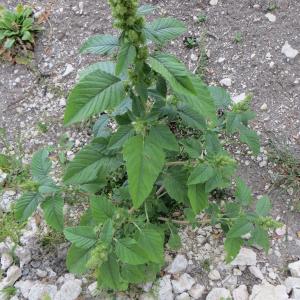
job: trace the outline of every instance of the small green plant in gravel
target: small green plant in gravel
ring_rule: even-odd
[[[207,16],[204,14],[199,14],[197,17],[197,22],[199,23],[203,23],[207,21]]]
[[[34,40],[36,35],[41,29],[41,27],[37,25],[33,17],[33,12],[31,8],[27,6],[23,6],[22,4],[18,4],[14,11],[9,10],[2,6],[0,6],[0,56],[1,56],[7,59],[12,60],[18,55],[22,55],[29,56],[34,46]]]
[[[237,44],[242,42],[242,33],[240,32],[236,32],[235,36],[234,37],[234,43],[236,43]]]
[[[226,236],[225,247],[227,254],[227,261],[231,261],[238,253],[242,245],[260,245],[267,251],[269,246],[267,229],[275,225],[267,215],[271,207],[268,197],[260,198],[252,211],[254,199],[250,190],[243,181],[238,180],[234,200],[220,204],[213,196],[215,191],[230,187],[238,164],[226,150],[220,137],[236,135],[248,145],[254,154],[259,154],[260,146],[257,134],[249,128],[248,122],[256,116],[243,105],[235,105],[226,91],[222,88],[206,86],[197,76],[192,73],[174,56],[158,50],[169,41],[181,35],[185,30],[184,24],[172,18],[159,18],[147,24],[144,17],[154,9],[150,6],[138,7],[138,0],[109,0],[115,20],[114,26],[121,31],[118,37],[106,34],[89,38],[81,48],[81,52],[102,55],[116,55],[116,61],[101,61],[80,72],[78,84],[74,87],[69,96],[64,118],[65,125],[70,125],[87,120],[96,115],[100,116],[93,129],[94,136],[91,142],[78,152],[75,158],[67,165],[62,184],[58,185],[49,177],[51,163],[48,150],[42,149],[33,156],[31,171],[35,184],[32,190],[24,194],[17,203],[17,214],[20,220],[27,220],[40,204],[47,222],[53,228],[64,232],[65,237],[72,243],[67,256],[67,266],[70,271],[78,274],[89,272],[97,277],[99,288],[113,291],[128,289],[129,284],[153,281],[164,265],[164,251],[166,247],[175,250],[181,246],[178,231],[179,224],[221,224]],[[76,227],[64,227],[63,200],[67,185],[76,187],[88,196],[90,205]],[[152,52],[147,45],[148,40],[156,46]],[[248,241],[241,237],[248,233],[252,235]]]

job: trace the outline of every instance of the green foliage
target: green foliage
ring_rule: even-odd
[[[259,244],[267,250],[267,229],[276,226],[267,216],[271,204],[265,196],[259,200],[254,211],[249,208],[253,200],[251,192],[244,182],[238,180],[234,201],[219,206],[212,198],[212,192],[230,187],[237,167],[236,162],[224,148],[219,136],[238,134],[254,153],[259,153],[259,144],[257,136],[249,127],[248,122],[254,117],[246,103],[238,106],[233,104],[228,93],[219,87],[209,87],[190,71],[175,57],[164,52],[156,51],[151,52],[147,47],[147,39],[160,46],[183,33],[185,25],[171,18],[158,19],[148,24],[143,16],[153,10],[150,6],[138,8],[138,0],[110,0],[116,28],[121,30],[120,38],[104,35],[89,39],[82,48],[82,52],[104,55],[116,53],[116,64],[110,61],[96,63],[81,72],[79,81],[70,93],[65,114],[65,124],[69,125],[86,120],[95,115],[99,117],[93,128],[94,137],[75,157],[66,168],[62,184],[59,188],[49,177],[51,166],[48,150],[40,150],[32,159],[32,173],[37,188],[22,196],[17,205],[17,213],[20,219],[26,219],[41,204],[47,223],[60,232],[63,228],[62,201],[61,192],[70,184],[88,194],[90,205],[77,226],[64,228],[64,235],[72,244],[67,255],[67,266],[70,271],[79,274],[90,271],[97,277],[99,288],[111,290],[126,290],[129,285],[153,280],[164,264],[164,249],[166,245],[171,249],[178,249],[181,244],[175,225],[185,217],[193,226],[197,224],[196,215],[202,212],[210,217],[212,224],[220,223],[226,235],[225,247],[228,261],[234,258],[243,244]],[[171,220],[170,216],[175,210],[181,220]],[[247,242],[242,237],[249,232],[252,237]],[[115,126],[114,130],[110,129],[111,121]],[[218,115],[220,108],[224,113]]]
[[[0,6],[0,55],[5,55],[9,58],[16,56],[20,52],[29,51],[33,50],[34,40],[35,36],[41,29],[36,23],[33,17],[33,10],[29,7],[18,4],[14,11],[11,11]]]

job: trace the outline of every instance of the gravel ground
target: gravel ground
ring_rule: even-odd
[[[270,161],[269,148],[270,141],[281,147],[290,149],[294,156],[300,158],[300,54],[293,58],[288,58],[282,49],[286,41],[294,49],[300,51],[300,0],[220,0],[202,1],[154,0],[142,2],[157,5],[155,16],[174,16],[187,24],[188,30],[186,37],[202,38],[202,48],[187,49],[183,44],[184,36],[170,45],[169,50],[185,61],[186,65],[192,70],[196,68],[199,54],[204,49],[208,57],[205,69],[205,80],[210,84],[225,84],[233,97],[247,92],[253,95],[252,109],[257,112],[257,118],[252,126],[262,135],[262,151],[258,158],[252,158],[242,146],[232,149],[233,154],[241,163],[240,174],[249,184],[257,196],[268,193],[273,203],[273,216],[287,225],[283,230],[273,234],[272,248],[268,256],[258,251],[257,259],[253,265],[259,267],[263,273],[264,280],[274,285],[280,285],[287,277],[288,263],[300,259],[300,240],[297,235],[300,230],[299,214],[295,209],[299,200],[299,194],[287,186],[276,184],[277,165]],[[46,10],[49,14],[49,18],[37,41],[34,62],[27,66],[0,63],[0,127],[7,128],[11,141],[20,134],[28,162],[33,151],[44,145],[57,145],[59,138],[66,132],[70,137],[76,151],[89,137],[88,132],[79,127],[64,128],[61,123],[68,92],[75,82],[77,71],[98,58],[91,56],[80,56],[77,50],[85,39],[94,34],[112,32],[111,19],[106,1],[85,0],[80,4],[74,0],[65,0],[38,1],[25,1],[33,6],[38,13]],[[236,287],[246,285],[251,293],[253,285],[261,283],[261,279],[254,275],[249,268],[226,266],[222,259],[223,252],[222,241],[218,235],[218,229],[209,227],[195,231],[187,227],[182,232],[185,247],[180,251],[188,258],[188,265],[184,271],[191,275],[198,284],[205,287],[204,296],[215,287],[224,287],[232,290]],[[39,280],[57,288],[71,281],[79,286],[73,277],[60,277],[66,272],[62,264],[65,244],[52,251],[60,255],[54,255],[47,250],[39,251],[39,235],[30,227],[26,232],[34,232],[35,244],[24,243],[23,247],[31,247],[32,256],[31,264],[26,263],[22,271],[22,280]],[[83,299],[89,299],[89,293],[85,287],[90,284],[84,277],[81,281],[83,288]],[[179,271],[164,278],[167,287],[170,280],[180,279]],[[40,121],[48,127],[48,133],[43,133],[37,128]],[[4,0],[4,4],[13,8],[18,1]],[[205,15],[208,19],[203,23],[197,22],[197,15]],[[41,269],[47,273],[43,278],[36,273]],[[169,258],[170,263],[177,253],[172,253]],[[208,261],[209,265],[207,271],[203,266]],[[190,299],[184,295],[177,299]],[[104,296],[98,296],[93,299],[104,299]],[[136,295],[131,294],[128,298],[133,299]],[[159,291],[164,285],[160,281]],[[164,296],[159,299],[173,299]],[[288,299],[282,297],[269,299]],[[277,8],[272,10],[274,2]],[[49,269],[55,270],[55,276]],[[70,150],[69,157],[74,154]],[[20,293],[19,299],[23,299]]]

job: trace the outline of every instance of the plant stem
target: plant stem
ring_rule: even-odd
[[[190,225],[190,222],[188,221],[183,220],[179,220],[171,219],[163,217],[159,217],[158,220],[166,222],[171,222],[175,224],[184,225]],[[209,219],[202,221],[197,221],[197,223],[201,225],[205,225],[209,224],[211,220]]]
[[[170,162],[166,163],[167,168],[168,167],[175,166],[184,165],[188,163],[190,161],[176,161],[174,162]]]

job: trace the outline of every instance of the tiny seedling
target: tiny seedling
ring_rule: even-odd
[[[186,48],[187,47],[189,49],[196,48],[198,45],[197,38],[195,37],[185,37],[183,42]]]
[[[199,14],[197,17],[197,22],[199,23],[203,23],[207,21],[207,16],[204,14]]]
[[[236,43],[237,44],[242,42],[242,36],[241,32],[237,32],[234,37],[234,43]]]

